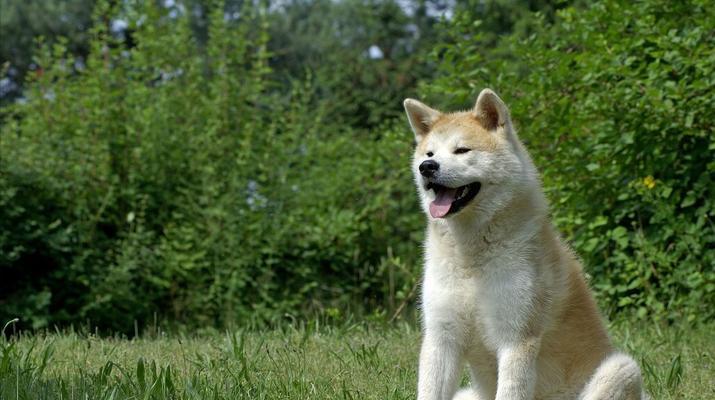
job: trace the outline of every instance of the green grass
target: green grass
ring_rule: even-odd
[[[0,339],[0,399],[337,399],[415,399],[419,331],[409,324],[386,327],[364,324],[338,327],[290,326],[271,331],[237,331],[196,335],[148,334],[140,339],[105,338],[74,332],[21,335],[9,340]],[[715,399],[715,342],[713,325],[686,328],[651,326],[640,327],[620,322],[610,328],[619,347],[636,356],[643,369],[648,389],[655,399]]]

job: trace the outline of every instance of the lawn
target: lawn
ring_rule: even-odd
[[[15,336],[9,340],[0,338],[0,399],[13,399],[415,399],[416,373],[419,332],[412,324],[401,324],[390,326],[360,323],[341,326],[291,325],[271,331],[237,331],[196,334],[146,333],[141,339],[109,338],[69,331]],[[634,355],[642,366],[648,389],[654,399],[715,399],[715,325],[683,328],[619,323],[610,325],[613,336],[620,347]]]

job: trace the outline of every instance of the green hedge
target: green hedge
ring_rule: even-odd
[[[451,33],[451,42],[436,50],[442,75],[425,85],[424,92],[437,101],[463,106],[471,102],[480,87],[490,86],[498,90],[511,108],[523,140],[527,143],[541,169],[556,221],[585,262],[600,300],[613,312],[623,310],[674,320],[712,319],[715,315],[715,156],[714,114],[715,106],[715,10],[708,1],[671,2],[656,0],[637,2],[607,0],[593,3],[585,10],[571,7],[559,11],[552,25],[537,13],[521,33],[503,38],[495,49],[485,52],[479,20],[468,10],[462,10],[446,28]]]
[[[412,135],[401,117],[372,130],[351,128],[331,112],[341,105],[317,98],[312,81],[294,82],[287,89],[271,75],[267,15],[259,10],[244,9],[239,19],[225,19],[220,7],[211,16],[206,43],[196,44],[188,21],[149,5],[123,12],[130,25],[133,47],[112,38],[102,22],[91,31],[91,53],[84,69],[74,74],[68,66],[73,62],[61,44],[43,50],[36,59],[41,68],[27,85],[26,100],[3,110],[0,144],[0,321],[20,316],[27,327],[42,328],[53,324],[84,323],[129,332],[158,318],[185,324],[218,326],[307,315],[345,316],[344,312],[390,315],[412,296],[420,276],[422,221],[409,168]],[[460,8],[442,28],[447,42],[434,51],[439,74],[421,87],[427,101],[442,108],[469,107],[480,89],[490,85],[502,94],[541,170],[557,224],[584,259],[598,297],[610,312],[634,312],[644,317],[709,320],[715,316],[715,234],[713,230],[715,73],[715,17],[707,2],[619,2],[610,0],[593,3],[588,9],[564,8],[547,20],[537,14],[519,22],[519,30],[498,40],[483,31],[474,12]],[[117,11],[102,5],[94,13],[98,22]]]
[[[213,16],[205,49],[194,43],[187,20],[169,18],[165,10],[147,5],[130,24],[136,47],[128,48],[113,39],[100,23],[92,33],[92,52],[85,69],[73,77],[66,66],[70,61],[62,45],[46,50],[37,57],[44,73],[28,84],[27,100],[11,108],[2,127],[0,149],[0,268],[3,276],[0,321],[19,316],[29,328],[78,322],[115,330],[132,331],[135,319],[141,326],[157,318],[195,325],[225,326],[238,321],[262,321],[285,317],[286,312],[339,315],[341,311],[392,310],[407,297],[418,276],[420,220],[409,169],[411,137],[406,130],[388,125],[374,132],[357,131],[332,120],[312,94],[311,83],[295,83],[288,93],[277,92],[269,76],[265,13],[245,8],[241,20],[226,20],[219,6]],[[100,7],[97,16],[108,15],[116,11]]]

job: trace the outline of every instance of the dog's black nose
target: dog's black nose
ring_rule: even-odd
[[[419,170],[422,175],[426,177],[430,177],[434,175],[435,172],[439,170],[439,163],[433,160],[426,160],[419,165]]]

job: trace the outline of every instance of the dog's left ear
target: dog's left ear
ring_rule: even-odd
[[[473,112],[474,115],[484,128],[490,131],[493,131],[500,127],[502,127],[510,121],[509,111],[505,104],[493,90],[487,88],[482,90],[477,99]]]
[[[403,103],[408,119],[416,138],[418,144],[429,132],[434,124],[441,114],[440,112],[416,100],[408,98]]]

